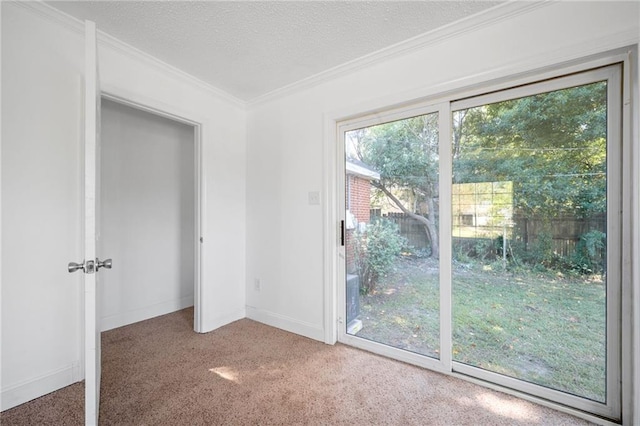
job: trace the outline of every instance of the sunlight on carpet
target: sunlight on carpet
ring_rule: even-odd
[[[215,368],[209,369],[209,371],[214,373],[220,377],[229,381],[237,383],[241,383],[240,382],[238,378],[238,373],[232,369],[228,367],[217,367],[219,368]]]
[[[497,415],[515,420],[531,422],[534,423],[540,420],[536,413],[532,412],[530,404],[523,401],[510,399],[508,400],[501,398],[495,394],[486,392],[479,395],[476,398],[480,404]]]

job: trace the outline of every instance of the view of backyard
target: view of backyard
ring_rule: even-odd
[[[535,383],[600,401],[604,400],[603,385],[605,378],[604,362],[605,324],[602,309],[605,296],[604,285],[600,276],[566,276],[560,273],[521,271],[503,271],[500,264],[488,264],[455,262],[453,355],[455,360]],[[361,317],[364,326],[357,336],[437,358],[439,350],[439,280],[437,260],[412,256],[400,256],[390,273],[380,283],[375,292],[361,298]]]
[[[345,132],[346,174],[347,334],[434,358],[440,358],[441,311],[440,306],[440,265],[442,235],[449,235],[452,242],[452,278],[445,288],[451,290],[452,361],[595,401],[607,403],[607,294],[612,284],[607,273],[608,230],[607,155],[607,81],[593,81],[557,90],[495,95],[493,102],[466,100],[453,104],[449,118],[434,112]],[[446,119],[451,124],[451,202],[444,210],[441,206],[440,129]],[[447,210],[452,228],[442,230],[440,214]]]

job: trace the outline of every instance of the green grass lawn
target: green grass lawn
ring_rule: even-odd
[[[605,285],[598,277],[569,277],[559,274],[522,271],[515,273],[495,269],[488,265],[473,264],[465,265],[455,264],[453,274],[453,359],[457,361],[598,401],[605,401]],[[398,260],[394,270],[379,285],[375,293],[361,298],[361,318],[364,327],[357,336],[429,356],[439,357],[439,294],[437,261],[429,259],[402,258]]]

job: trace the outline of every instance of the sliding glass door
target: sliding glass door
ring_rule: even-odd
[[[438,222],[439,154],[438,113],[434,112],[350,130],[345,133],[345,226],[347,311],[346,316],[346,333],[370,341],[434,358],[439,358],[440,344],[439,286],[439,226]]]
[[[591,406],[575,397],[604,404],[618,392],[619,353],[620,221],[620,146],[619,141],[620,101],[619,68],[613,67],[452,103],[453,150],[452,203],[453,268],[452,273],[453,369],[488,380],[523,389],[547,398],[585,407]]]
[[[620,418],[621,332],[621,235],[622,139],[621,66],[615,65],[482,94],[438,99],[436,103],[407,107],[348,122],[341,126],[344,202],[341,206],[344,273],[340,341],[434,369],[466,375],[612,419]]]

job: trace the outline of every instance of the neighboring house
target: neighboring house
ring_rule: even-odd
[[[363,323],[358,319],[359,313],[359,296],[360,286],[356,268],[354,244],[354,235],[357,230],[363,231],[370,219],[371,197],[371,180],[380,180],[380,174],[364,163],[348,157],[346,161],[345,192],[346,213],[345,218],[345,233],[347,280],[347,321],[349,334],[354,334],[361,329]]]
[[[503,233],[503,226],[507,221],[511,229],[511,219],[513,215],[513,182],[497,182],[463,183],[452,185],[452,200],[453,234],[456,237],[481,238],[481,237],[494,238]]]
[[[346,163],[346,174],[345,183],[346,199],[345,236],[347,243],[347,273],[355,273],[354,259],[352,242],[354,233],[357,227],[362,227],[370,221],[371,196],[371,180],[380,180],[380,174],[374,170],[368,165],[356,159],[347,158]]]

